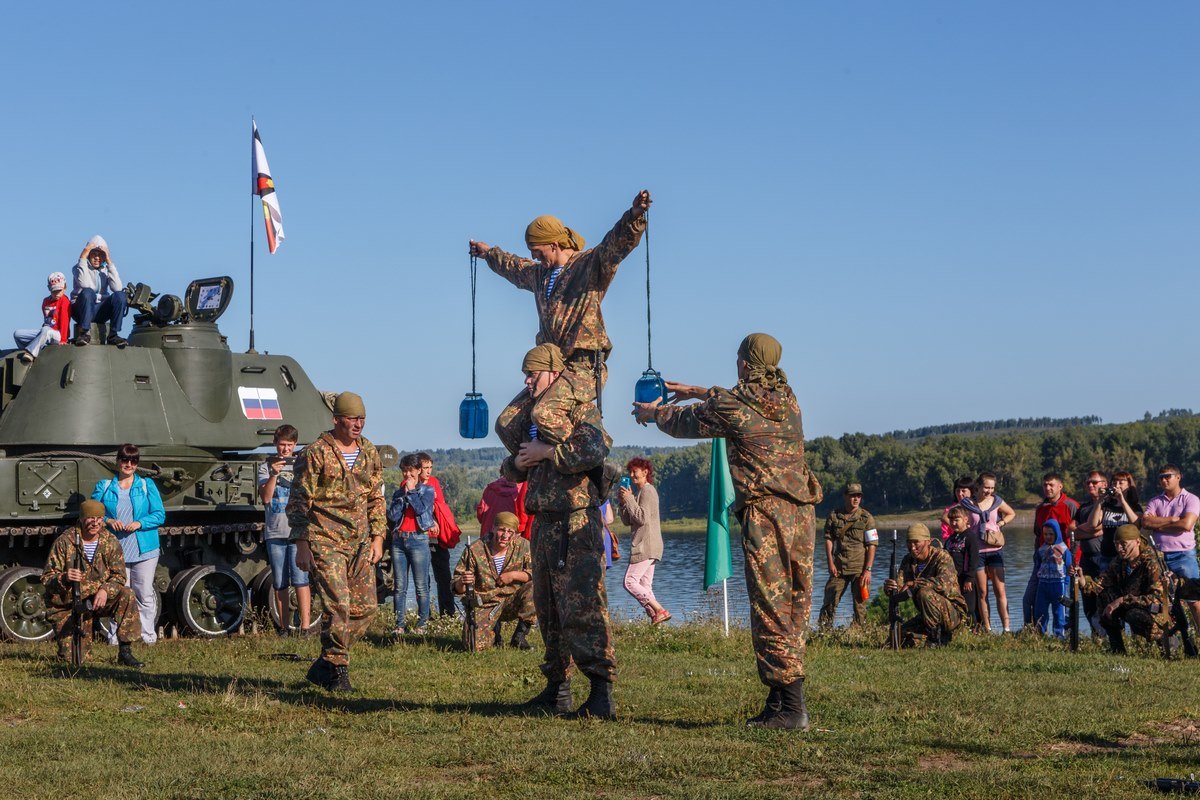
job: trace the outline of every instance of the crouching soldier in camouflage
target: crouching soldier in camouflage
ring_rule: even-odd
[[[482,650],[502,644],[502,622],[517,620],[517,624],[509,645],[525,650],[532,649],[526,637],[536,617],[533,600],[532,559],[528,542],[518,535],[519,521],[513,512],[500,512],[494,516],[492,532],[465,548],[455,569],[452,585],[455,594],[461,596],[471,587],[473,606],[465,606],[469,615],[464,621],[464,649],[469,647],[468,626],[473,619],[475,630],[475,650]],[[489,630],[493,632],[493,638],[477,633]]]
[[[569,435],[557,446],[530,436],[527,423],[523,442],[502,464],[502,475],[515,482],[529,481],[525,505],[534,518],[532,536],[533,599],[546,653],[541,668],[547,679],[547,687],[523,707],[529,710],[547,709],[564,714],[571,706],[570,675],[573,662],[590,680],[590,694],[574,716],[613,719],[612,685],[616,670],[606,595],[599,506],[603,499],[595,474],[602,470],[611,445],[594,402],[575,403],[566,419],[553,419],[552,424]],[[529,396],[536,401],[559,377],[564,364],[560,350],[552,344],[542,344],[527,353],[523,364]]]
[[[1158,557],[1149,544],[1142,541],[1139,529],[1135,525],[1127,524],[1116,528],[1114,539],[1117,554],[1106,571],[1097,578],[1086,577],[1078,566],[1075,571],[1082,594],[1097,596],[1101,604],[1100,621],[1108,635],[1112,653],[1124,653],[1123,626],[1128,624],[1133,633],[1155,643],[1161,640],[1165,631],[1171,627],[1171,610],[1163,572]]]
[[[126,566],[121,547],[115,537],[105,529],[105,507],[99,501],[87,500],[81,504],[79,526],[62,533],[53,544],[41,579],[47,594],[48,618],[55,630],[59,658],[68,661],[68,650],[73,633],[73,583],[79,583],[81,598],[87,609],[79,616],[85,659],[89,653],[94,623],[99,618],[112,617],[117,625],[118,663],[135,668],[145,666],[132,654],[131,643],[141,637],[141,625],[135,596],[126,583]]]
[[[910,595],[917,610],[917,615],[902,624],[903,647],[912,647],[916,642],[915,636],[924,636],[927,646],[939,646],[949,643],[954,631],[961,627],[967,616],[966,603],[959,589],[958,574],[952,557],[946,550],[932,546],[929,528],[920,522],[908,527],[907,537],[908,554],[903,559],[898,572],[898,578],[885,580],[884,591],[890,597],[899,601]]]
[[[764,709],[747,724],[778,729],[805,730],[810,726],[803,690],[805,642],[811,607],[815,516],[813,505],[822,501],[822,489],[805,462],[801,414],[798,403],[779,364],[783,347],[772,337],[762,333],[748,335],[737,351],[738,382],[732,389],[696,387],[667,381],[667,387],[678,400],[699,399],[701,403],[684,406],[634,403],[634,414],[640,424],[654,421],[661,430],[676,438],[726,438],[735,493],[734,510],[742,524],[746,579],[751,609],[751,633],[760,679],[769,689]]]
[[[567,366],[553,385],[536,398],[523,391],[497,416],[495,430],[506,448],[515,453],[531,421],[541,429],[540,440],[555,445],[563,443],[572,431],[566,425],[572,407],[580,403],[599,402],[598,394],[607,377],[606,360],[612,349],[601,311],[601,303],[623,259],[636,248],[646,227],[645,215],[651,203],[650,192],[643,190],[597,247],[586,249],[583,237],[549,214],[534,219],[526,228],[525,239],[533,260],[518,257],[480,241],[469,241],[470,254],[484,258],[493,271],[519,288],[533,292],[539,321],[538,344],[549,343],[560,348]]]
[[[286,510],[291,528],[291,540],[297,544],[296,567],[311,572],[325,609],[321,632],[322,655],[311,665],[306,678],[312,683],[332,691],[352,691],[348,673],[350,647],[365,634],[377,609],[374,565],[382,558],[386,521],[381,460],[375,446],[361,435],[365,420],[365,404],[357,394],[343,391],[334,402],[334,427],[303,450],[295,466],[291,493]]]

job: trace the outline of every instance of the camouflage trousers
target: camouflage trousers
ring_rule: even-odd
[[[475,651],[482,651],[493,647],[493,628],[502,622],[521,621],[532,624],[536,619],[536,613],[533,597],[533,580],[521,585],[516,592],[504,598],[500,602],[478,607],[466,613],[473,615],[475,623]],[[464,614],[463,633],[463,645],[466,650],[468,645],[467,625],[468,620]]]
[[[541,669],[550,682],[561,682],[570,676],[572,661],[587,676],[612,682],[616,669],[606,595],[603,547],[600,537],[602,527],[598,509],[591,508],[567,513],[538,512],[534,518],[531,541],[532,547],[533,602],[545,647],[545,655]],[[565,566],[558,567],[565,545]]]
[[[815,517],[813,506],[794,502],[780,497],[767,497],[754,500],[744,508],[742,516],[745,570],[751,614],[751,634],[760,680],[769,687],[782,687],[804,677],[805,640],[811,611]]]
[[[582,358],[568,362],[565,373],[555,380],[535,402],[527,390],[523,390],[502,410],[496,420],[495,431],[503,444],[510,453],[517,453],[521,443],[529,440],[529,421],[538,426],[538,440],[557,446],[565,441],[574,430],[568,416],[578,406],[596,399],[596,385],[595,372],[591,362]],[[607,367],[601,366],[601,388],[607,381]]]
[[[142,632],[140,616],[135,595],[130,587],[121,587],[114,593],[109,595],[103,607],[90,609],[81,614],[83,647],[85,658],[90,652],[93,629],[96,620],[110,616],[116,624],[117,638],[120,643],[131,643],[139,640]],[[49,606],[47,610],[47,618],[55,630],[59,657],[64,659],[68,657],[73,630],[70,607]]]
[[[907,634],[928,636],[939,629],[946,633],[952,633],[963,624],[965,617],[962,609],[946,596],[928,588],[917,588],[912,595],[913,603],[917,610],[917,615],[903,623],[902,630]]]
[[[369,540],[361,545],[337,542],[327,537],[309,539],[315,568],[311,573],[324,608],[321,631],[322,658],[334,665],[348,665],[350,647],[365,634],[377,610],[375,567],[369,562],[370,544]]]
[[[858,579],[861,569],[851,571],[851,577],[845,571],[837,577],[830,576],[825,586],[823,603],[819,613],[818,624],[820,628],[825,629],[832,627],[837,608],[840,604],[847,589],[850,589],[853,602],[853,623],[859,625],[866,623],[866,610],[867,602],[862,600],[859,592]]]
[[[1116,641],[1121,638],[1124,625],[1128,625],[1133,634],[1140,636],[1151,642],[1161,641],[1166,629],[1147,609],[1135,606],[1128,606],[1118,609],[1112,617],[1101,617],[1101,623],[1110,638]],[[1110,602],[1112,598],[1104,598]],[[1184,613],[1188,613],[1185,608]]]

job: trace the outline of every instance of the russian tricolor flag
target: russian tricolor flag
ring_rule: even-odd
[[[247,419],[258,420],[283,420],[281,408],[276,390],[272,388],[246,387],[238,387],[238,393],[243,413]]]

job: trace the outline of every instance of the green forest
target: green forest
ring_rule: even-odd
[[[1127,470],[1135,476],[1143,499],[1158,491],[1152,480],[1163,463],[1178,464],[1189,489],[1200,474],[1200,418],[1187,409],[1171,409],[1136,422],[1102,425],[1094,416],[1064,420],[1033,420],[1033,427],[1016,429],[1005,421],[939,426],[963,432],[935,433],[933,427],[878,435],[857,433],[811,439],[806,444],[808,462],[825,488],[826,499],[819,512],[827,512],[840,502],[840,488],[850,481],[864,485],[864,505],[877,513],[895,513],[932,508],[949,503],[954,480],[988,470],[998,475],[998,493],[1013,503],[1038,497],[1042,474],[1052,470],[1062,474],[1068,493],[1079,496],[1089,470]],[[654,463],[664,519],[695,518],[706,515],[710,450],[708,441],[689,447],[614,447],[610,459],[623,466],[632,456],[645,456]],[[504,450],[495,448],[432,450],[436,473],[457,516],[470,519],[485,486],[497,477]],[[395,484],[399,473],[389,470],[389,483]],[[1047,422],[1062,422],[1058,427],[1048,427]]]

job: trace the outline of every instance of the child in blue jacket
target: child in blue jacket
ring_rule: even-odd
[[[1043,541],[1048,542],[1034,552],[1034,573],[1037,578],[1034,617],[1042,633],[1049,633],[1052,623],[1054,635],[1060,639],[1065,638],[1066,610],[1060,599],[1068,594],[1073,561],[1072,554],[1064,542],[1061,529],[1057,521],[1049,519],[1042,527]]]

